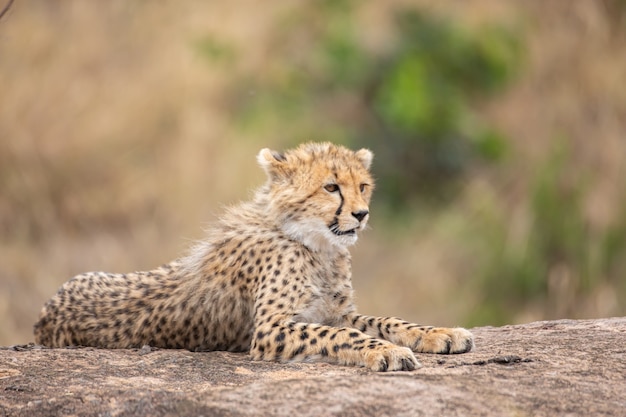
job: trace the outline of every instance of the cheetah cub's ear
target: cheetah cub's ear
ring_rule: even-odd
[[[362,149],[358,151],[355,154],[364,167],[365,169],[369,169],[371,165],[373,157],[373,153],[370,150],[366,149]]]
[[[286,167],[286,159],[284,155],[278,152],[265,148],[261,150],[257,156],[257,160],[259,164],[264,170],[270,179],[274,180],[279,177],[285,176],[287,172]]]

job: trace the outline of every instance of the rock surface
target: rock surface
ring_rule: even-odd
[[[364,369],[322,364],[282,364],[251,361],[247,355],[221,352],[195,353],[179,350],[154,350],[147,347],[133,350],[102,350],[90,348],[48,349],[31,345],[0,348],[0,416],[142,416],[327,416],[472,416],[487,415],[510,416],[626,416],[626,318],[578,321],[568,320],[542,322],[497,328],[485,327],[473,329],[477,347],[475,352],[455,356],[417,355],[423,367],[413,372],[374,373]]]

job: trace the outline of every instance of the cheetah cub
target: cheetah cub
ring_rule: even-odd
[[[36,343],[53,347],[77,345],[107,348],[133,348],[149,345],[162,348],[181,348],[197,351],[248,351],[254,360],[293,361],[323,361],[345,365],[363,366],[376,371],[412,370],[420,366],[413,352],[462,353],[473,350],[473,335],[463,328],[438,328],[413,324],[399,319],[366,316],[356,313],[351,282],[351,260],[348,247],[356,242],[358,232],[364,229],[369,217],[368,204],[375,185],[369,171],[373,155],[368,149],[354,151],[328,143],[309,143],[281,154],[267,149],[260,150],[257,160],[268,176],[267,183],[256,191],[253,200],[230,208],[205,239],[186,256],[151,271],[120,274],[93,272],[79,275],[66,282],[45,305],[34,328]]]

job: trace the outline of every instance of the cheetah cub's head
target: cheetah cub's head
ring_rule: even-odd
[[[368,205],[374,188],[374,182],[369,170],[374,155],[368,149],[352,151],[344,147],[326,143],[308,143],[282,154],[268,149],[261,150],[257,159],[268,175],[268,182],[261,192],[270,217],[277,220],[283,231],[291,238],[301,242],[312,250],[331,250],[336,247],[343,247],[354,244],[357,239],[357,232],[365,228],[369,217]]]

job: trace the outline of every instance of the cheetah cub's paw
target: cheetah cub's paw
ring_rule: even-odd
[[[411,371],[421,367],[421,364],[418,362],[413,353],[409,348],[389,344],[377,346],[365,353],[365,366],[371,370],[380,372],[391,371]]]
[[[463,328],[429,328],[425,330],[420,330],[416,329],[420,334],[413,335],[417,341],[412,348],[413,351],[423,353],[452,354],[464,353],[469,352],[474,349],[474,339],[472,333]]]

